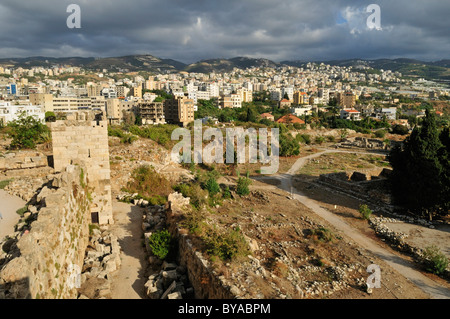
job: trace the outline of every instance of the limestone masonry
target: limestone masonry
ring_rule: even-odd
[[[93,223],[98,223],[102,225],[109,224],[113,224],[110,173],[109,150],[108,142],[107,121],[97,120],[92,112],[70,114],[65,121],[57,121],[51,124],[53,146],[54,168],[57,172],[62,170],[67,166],[77,162],[83,162],[87,169],[87,174],[89,177],[88,184],[92,191],[93,195],[91,209],[91,217]]]

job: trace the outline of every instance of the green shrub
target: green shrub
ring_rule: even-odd
[[[53,112],[49,111],[45,113],[45,121],[48,122],[55,122],[56,120],[56,114]]]
[[[369,206],[364,204],[359,206],[359,212],[364,220],[369,220],[372,213],[373,213],[371,209],[368,207]]]
[[[223,191],[222,196],[223,199],[230,199],[232,196],[230,189],[227,185],[226,187]]]
[[[317,136],[315,139],[315,143],[320,145],[323,144],[324,140],[325,142],[325,137],[321,136]]]
[[[162,230],[162,231],[152,234],[149,239],[149,245],[153,254],[160,259],[163,260],[168,256],[170,252],[172,247],[173,241],[171,234],[166,230]]]
[[[138,137],[134,135],[130,134],[125,134],[121,139],[121,143],[126,144],[131,144],[138,139]]]
[[[439,250],[439,248],[434,245],[433,245],[426,248],[424,253],[424,257],[426,261],[425,263],[427,271],[428,271],[437,275],[443,274],[448,266],[449,262],[448,258]]]
[[[10,146],[11,149],[34,149],[36,146],[36,144],[47,142],[50,138],[49,128],[38,120],[31,116],[26,116],[26,114],[22,113],[17,120],[8,123],[8,134],[12,139]]]
[[[326,136],[327,141],[330,142],[334,143],[335,141],[335,137],[331,135],[327,135],[329,136]]]
[[[326,228],[322,227],[319,227],[321,228],[311,230],[311,234],[310,234],[314,239],[325,242],[329,242],[333,240],[334,238],[334,236],[330,230]]]
[[[376,138],[384,138],[387,132],[385,131],[387,130],[380,129],[382,130],[377,130],[374,134]]]
[[[211,196],[213,196],[219,193],[220,191],[220,187],[215,178],[214,177],[210,177],[206,183],[205,185],[205,189],[208,191]]]
[[[206,246],[206,250],[208,254],[212,256],[216,256],[225,261],[227,260],[231,260],[236,257],[241,256],[245,256],[249,254],[248,245],[244,237],[241,232],[239,226],[230,231],[220,234],[214,229],[209,229],[203,239],[204,239]]]
[[[246,196],[250,194],[249,186],[250,186],[252,182],[250,178],[248,172],[246,177],[239,177],[238,180],[237,184],[236,193],[241,196]]]
[[[28,210],[28,206],[26,206],[24,207],[19,209],[15,212],[20,216],[23,217],[23,216]]]
[[[138,193],[142,198],[147,199],[155,198],[157,196],[167,197],[172,190],[171,182],[156,172],[152,166],[147,165],[143,165],[134,170],[132,174],[132,178],[130,182],[128,182],[127,187],[123,189],[130,193]]]
[[[9,183],[13,180],[9,179],[11,180],[6,180],[0,181],[0,189],[4,189],[8,184],[9,186]]]
[[[190,205],[197,209],[201,208],[203,205],[207,204],[207,198],[208,192],[200,187],[200,185],[196,184],[189,185],[187,184],[179,184],[174,187],[174,190],[180,193],[186,198],[190,197]]]
[[[108,136],[123,138],[125,135],[125,133],[119,128],[113,128],[109,126],[108,127]]]

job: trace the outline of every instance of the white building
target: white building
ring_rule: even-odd
[[[301,107],[292,107],[291,109],[291,113],[294,115],[298,117],[305,115],[312,115],[312,106],[310,105],[305,105]]]
[[[0,102],[0,122],[5,125],[10,122],[18,119],[21,114],[24,113],[28,116],[32,116],[41,122],[45,122],[45,114],[43,106],[38,106],[29,104],[27,105],[15,105],[10,102]]]
[[[101,92],[101,96],[103,96],[107,99],[117,98],[117,92],[112,88],[104,88]]]
[[[376,118],[379,119],[383,119],[385,116],[387,120],[396,120],[397,107],[391,107],[389,108],[383,108],[376,110]]]

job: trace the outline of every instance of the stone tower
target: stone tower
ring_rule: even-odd
[[[56,172],[60,172],[68,166],[82,162],[86,168],[87,182],[88,186],[91,191],[91,213],[92,223],[97,223],[101,225],[113,224],[112,205],[109,152],[107,122],[101,119],[92,112],[78,112],[67,116],[67,120],[61,120],[50,124],[50,128],[52,133],[54,168]]]

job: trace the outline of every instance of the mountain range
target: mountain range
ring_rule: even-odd
[[[401,58],[397,59],[378,59],[374,60],[356,59],[325,61],[303,61],[299,60],[275,62],[267,59],[261,58],[238,57],[227,59],[213,59],[203,60],[189,65],[172,59],[164,59],[149,55],[128,55],[130,56],[99,58],[70,57],[64,58],[38,57],[20,58],[8,58],[0,59],[0,65],[4,66],[29,68],[38,66],[49,67],[56,65],[73,66],[82,67],[88,70],[99,71],[106,69],[114,71],[131,72],[143,71],[160,73],[161,72],[178,72],[182,71],[199,73],[224,72],[231,72],[234,68],[243,69],[254,67],[271,67],[290,66],[301,67],[305,66],[308,62],[323,63],[336,66],[345,66],[349,67],[368,66],[378,70],[389,70],[401,72],[404,76],[417,77],[436,80],[450,80],[450,59],[428,62],[412,59]]]

